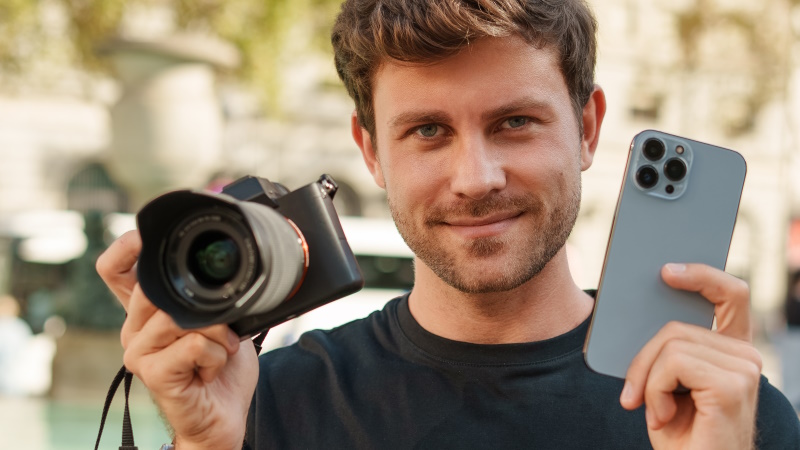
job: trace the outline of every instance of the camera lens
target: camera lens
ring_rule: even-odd
[[[658,174],[656,170],[651,166],[647,165],[639,168],[636,174],[636,180],[640,187],[645,189],[649,189],[653,187],[657,184],[658,180]]]
[[[187,255],[187,266],[191,275],[201,284],[210,288],[219,287],[233,280],[238,271],[241,261],[241,254],[234,240],[226,234],[218,231],[208,231],[198,235],[190,245]]]
[[[678,181],[684,178],[686,174],[687,170],[687,166],[681,159],[677,158],[672,158],[665,163],[664,170],[665,176],[669,179],[673,181]]]
[[[663,157],[665,153],[665,146],[660,140],[653,138],[647,140],[644,144],[643,149],[643,153],[647,159],[653,161],[657,161]]]

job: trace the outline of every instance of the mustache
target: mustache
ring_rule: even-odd
[[[476,200],[468,200],[456,202],[445,205],[437,205],[431,208],[426,216],[424,223],[428,226],[432,226],[446,222],[448,218],[457,217],[482,217],[497,212],[505,212],[514,211],[540,213],[544,208],[543,203],[540,198],[535,195],[528,193],[529,194],[512,196],[504,195],[495,195]]]

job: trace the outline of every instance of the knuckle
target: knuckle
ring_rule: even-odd
[[[757,386],[760,381],[761,369],[761,365],[754,362],[749,362],[744,365],[744,374],[746,378],[750,383],[750,387]]]
[[[199,333],[195,332],[189,334],[185,336],[187,350],[190,354],[195,355],[201,354],[209,351],[209,342],[207,338]]]
[[[747,282],[743,280],[735,277],[731,285],[731,291],[734,297],[739,300],[743,302],[749,302],[750,294],[750,288]]]
[[[123,348],[123,349],[127,350],[129,346],[130,334],[130,333],[127,328],[128,323],[127,319],[123,324],[120,333],[120,342]]]
[[[684,334],[687,326],[683,323],[678,321],[670,321],[662,328],[663,332],[671,336],[675,336]]]
[[[103,280],[107,280],[110,275],[110,256],[108,256],[108,249],[99,256],[95,262],[95,269],[99,275]]]
[[[664,345],[663,351],[664,355],[670,358],[676,358],[680,356],[685,350],[685,343],[681,340],[676,338],[672,338],[667,341]]]
[[[139,360],[130,350],[126,350],[123,355],[123,363],[127,370],[135,374],[141,378],[140,374],[139,365]]]
[[[749,344],[746,349],[743,353],[746,359],[750,361],[755,369],[757,370],[759,377],[761,371],[763,367],[763,358],[761,354],[757,348]]]
[[[678,373],[685,365],[686,360],[685,353],[679,349],[682,347],[678,344],[672,344],[670,350],[665,352],[663,356],[663,364],[667,370],[673,373]]]

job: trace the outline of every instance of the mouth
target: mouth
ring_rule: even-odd
[[[494,236],[501,234],[513,226],[523,213],[518,211],[511,212],[500,212],[480,217],[464,217],[448,219],[444,221],[444,225],[453,231],[466,238],[471,239]]]

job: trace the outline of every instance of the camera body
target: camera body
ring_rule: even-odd
[[[225,187],[221,194],[187,190],[168,193],[150,202],[136,216],[143,243],[137,269],[139,281],[145,295],[158,307],[166,312],[183,328],[198,328],[225,322],[240,336],[250,336],[361,289],[364,282],[356,260],[347,242],[332,202],[337,186],[331,176],[323,175],[315,182],[290,192],[280,185],[259,177],[244,177]]]

